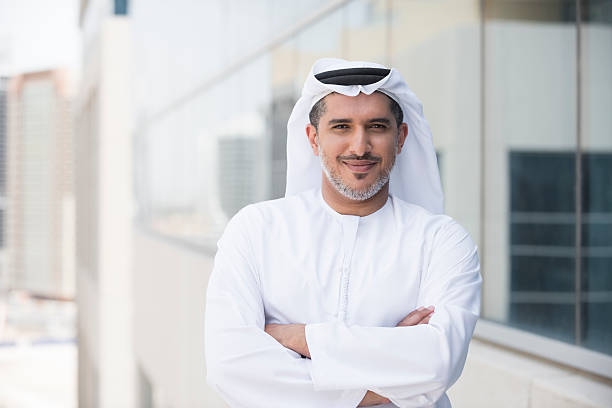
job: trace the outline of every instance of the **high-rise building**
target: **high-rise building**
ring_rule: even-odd
[[[75,285],[73,268],[74,246],[73,232],[74,224],[73,174],[72,163],[72,130],[67,74],[61,70],[49,70],[18,75],[11,78],[8,88],[8,131],[6,137],[7,154],[6,179],[6,212],[5,219],[9,268],[9,280],[12,288],[21,289],[40,295],[73,298]],[[4,179],[0,178],[0,189],[4,190]]]
[[[0,293],[8,289],[8,270],[6,262],[5,228],[6,200],[6,161],[7,119],[7,100],[8,78],[4,77],[0,77]]]

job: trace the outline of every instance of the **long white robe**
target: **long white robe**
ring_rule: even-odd
[[[445,392],[461,374],[474,327],[479,315],[481,281],[477,248],[465,230],[448,216],[432,214],[422,208],[391,197],[381,209],[365,217],[338,214],[325,202],[318,189],[285,198],[247,206],[231,219],[220,241],[207,291],[205,348],[208,381],[232,407],[259,408],[356,407],[368,389],[391,399],[390,407],[451,407]],[[305,323],[310,360],[284,347],[263,330],[266,323]],[[395,327],[407,314],[420,306],[435,305],[435,311],[428,324],[406,327]]]

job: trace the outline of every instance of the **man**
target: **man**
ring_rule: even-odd
[[[377,405],[407,407],[451,407],[445,392],[456,380],[463,369],[468,347],[479,312],[481,281],[476,247],[463,228],[442,214],[442,192],[430,132],[420,104],[397,72],[372,63],[325,59],[316,61],[288,123],[288,165],[286,198],[247,206],[230,221],[218,245],[215,266],[208,286],[206,317],[206,353],[209,382],[232,407],[349,407]]]

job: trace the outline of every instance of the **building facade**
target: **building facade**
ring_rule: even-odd
[[[76,153],[76,253],[78,325],[78,404],[82,407],[118,408],[135,406],[135,374],[133,352],[131,255],[132,187],[131,168],[132,124],[132,109],[130,89],[131,41],[130,21],[126,14],[126,3],[119,1],[81,1],[80,22],[83,44],[83,59],[81,81],[75,105]]]
[[[7,147],[6,178],[2,180],[8,258],[10,287],[45,296],[73,298],[75,289],[73,261],[74,257],[74,214],[72,122],[66,72],[56,70],[23,74],[12,77],[8,89],[8,130],[3,147]]]
[[[6,194],[6,182],[7,142],[8,120],[8,87],[9,77],[0,77],[0,293],[8,290],[9,286],[9,280],[6,250],[6,207],[7,203]]]

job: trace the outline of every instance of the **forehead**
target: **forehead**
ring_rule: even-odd
[[[369,95],[361,93],[356,96],[348,96],[337,93],[328,94],[325,98],[325,104],[326,108],[323,117],[328,119],[337,118],[373,118],[392,117],[392,113],[390,107],[389,97],[380,92],[375,92]]]

